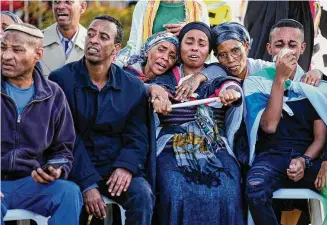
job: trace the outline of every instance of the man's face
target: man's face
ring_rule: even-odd
[[[20,32],[8,31],[4,33],[1,44],[1,63],[2,75],[8,78],[17,78],[21,76],[24,76],[33,71],[35,65],[38,60],[42,57],[43,50],[41,56],[39,51],[36,48],[36,47],[29,45],[26,40],[29,36]]]
[[[300,55],[304,52],[306,45],[304,42],[303,35],[299,29],[295,28],[285,27],[281,27],[283,28],[277,28],[272,31],[271,36],[271,41],[266,45],[268,53],[272,56],[272,57],[276,55],[284,48],[288,48],[293,51],[293,53],[296,57],[297,61],[299,59]]]
[[[115,38],[117,33],[117,29],[115,24],[111,22],[104,20],[94,20],[90,25],[87,32],[87,36],[85,42],[85,46],[84,50],[85,58],[92,64],[100,64],[105,61],[110,60],[111,62],[119,50],[121,45],[119,44],[115,44]]]
[[[54,0],[53,3],[53,12],[58,26],[68,29],[72,26],[76,27],[77,26],[78,26],[81,14],[85,12],[86,8],[86,2],[80,2],[80,0],[62,1],[64,0]]]

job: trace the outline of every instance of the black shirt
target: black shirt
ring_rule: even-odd
[[[286,103],[292,110],[294,114],[293,116],[288,115],[283,109],[281,118],[275,133],[271,134],[265,133],[259,126],[258,135],[258,140],[256,146],[256,152],[263,152],[267,151],[271,148],[276,149],[283,151],[290,151],[294,150],[299,152],[304,153],[306,150],[312,143],[314,139],[314,134],[313,130],[314,124],[314,120],[321,119],[317,113],[312,105],[307,98],[300,100],[294,101],[290,101]]]

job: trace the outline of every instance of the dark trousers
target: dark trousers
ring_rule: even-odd
[[[275,214],[272,200],[273,192],[281,188],[308,188],[312,190],[317,191],[314,186],[314,182],[321,166],[321,160],[315,160],[312,167],[305,169],[304,178],[297,182],[294,182],[287,177],[287,168],[288,168],[292,158],[296,156],[293,152],[282,152],[272,149],[267,152],[261,153],[257,155],[247,176],[246,185],[246,196],[251,214],[255,223],[259,225],[278,225],[279,223]]]
[[[150,225],[151,223],[155,201],[155,197],[152,192],[151,188],[147,181],[141,177],[136,177],[132,179],[132,180],[127,192],[123,192],[120,196],[114,196],[109,195],[108,190],[108,185],[105,184],[106,180],[98,183],[101,194],[106,196],[111,199],[123,206],[126,211],[126,218],[125,225]],[[91,225],[98,225],[104,223],[99,219],[93,217]],[[88,217],[84,214],[81,219],[85,225],[86,224],[85,217]],[[115,217],[120,216],[114,208]],[[117,224],[116,220],[114,220],[114,224]]]

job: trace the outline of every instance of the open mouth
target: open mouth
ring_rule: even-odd
[[[166,65],[161,63],[156,63],[157,66],[161,69],[166,69]]]
[[[94,47],[88,47],[87,49],[88,53],[92,54],[96,54],[100,51],[96,48]]]
[[[57,16],[59,20],[62,20],[67,18],[68,16],[68,14],[64,13],[57,13]]]
[[[198,60],[200,57],[196,55],[191,55],[188,57],[192,60]]]

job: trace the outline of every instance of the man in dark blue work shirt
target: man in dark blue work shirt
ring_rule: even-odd
[[[150,185],[145,179],[145,163],[149,147],[148,139],[147,118],[147,97],[143,83],[122,71],[118,66],[112,64],[113,59],[120,48],[123,36],[123,29],[121,25],[115,18],[108,16],[100,16],[95,18],[88,28],[84,51],[85,57],[78,61],[69,64],[51,73],[49,79],[58,83],[66,94],[73,115],[77,137],[75,145],[75,161],[71,175],[73,180],[79,184],[83,193],[85,208],[88,213],[102,219],[106,216],[105,205],[100,194],[108,196],[123,206],[127,211],[126,224],[151,224],[151,220],[154,202],[154,197]]]

